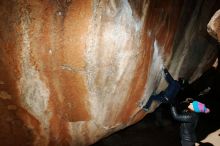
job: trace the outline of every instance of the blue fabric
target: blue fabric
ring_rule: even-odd
[[[169,100],[176,97],[176,96],[180,90],[181,87],[179,83],[177,82],[179,81],[174,80],[166,68],[165,70],[164,68],[165,78],[168,83],[168,87],[165,89],[164,94],[166,98],[167,96],[168,100]]]
[[[172,99],[176,97],[176,96],[180,90],[181,87],[179,83],[177,82],[179,81],[174,80],[170,74],[167,69],[162,70],[164,71],[166,81],[168,82],[168,87],[164,90],[166,91],[162,91],[157,95],[151,95],[151,96],[146,104],[146,105],[142,108],[147,109],[151,106],[152,101],[155,100],[162,103],[167,103],[171,101],[172,101]]]
[[[178,93],[179,92],[181,87],[180,86],[178,82],[179,81],[174,80],[172,81],[171,81],[165,91],[165,96],[169,98],[170,99],[171,98],[175,98]]]
[[[165,98],[164,97],[164,92],[163,91],[161,92],[157,95],[151,95],[149,99],[144,107],[145,109],[149,109],[153,101],[154,100],[155,100],[161,103],[166,103],[167,102]]]

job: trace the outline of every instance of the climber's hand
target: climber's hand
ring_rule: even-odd
[[[167,69],[168,68],[163,68],[163,70],[164,74],[168,74],[169,73]]]

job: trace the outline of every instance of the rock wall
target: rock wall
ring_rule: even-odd
[[[215,13],[212,17],[207,26],[207,30],[210,35],[217,40],[218,40],[219,43],[220,41],[220,8],[219,10],[215,12]]]
[[[216,42],[206,33],[206,26],[210,18],[219,7],[219,1],[197,0],[193,1],[189,0],[111,0],[27,0],[0,0],[0,7],[0,114],[0,143],[5,146],[12,145],[16,146],[21,145],[47,146],[89,145],[104,137],[139,121],[147,114],[141,111],[142,106],[146,103],[151,93],[155,90],[160,91],[166,86],[164,81],[161,77],[161,68],[163,64],[167,66],[174,78],[183,77],[192,81],[201,75],[216,59],[217,50]],[[152,108],[153,112],[157,105]]]

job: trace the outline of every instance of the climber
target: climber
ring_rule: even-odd
[[[145,106],[143,108],[144,111],[148,111],[153,101],[154,100],[155,100],[161,103],[167,103],[172,102],[174,101],[176,96],[181,89],[182,91],[184,87],[186,82],[184,79],[180,78],[179,79],[178,81],[173,79],[172,77],[166,68],[162,68],[164,75],[165,78],[168,83],[168,87],[163,91],[162,91],[158,94],[152,94],[149,99]]]
[[[181,122],[180,129],[180,134],[181,142],[182,146],[194,146],[197,140],[195,131],[199,118],[199,113],[209,113],[210,111],[203,103],[196,101],[192,101],[191,99],[187,99],[182,103],[186,105],[185,106],[183,109],[181,114],[178,113],[175,106],[171,105],[171,113],[174,119],[180,122]]]

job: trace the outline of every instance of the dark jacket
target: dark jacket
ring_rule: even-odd
[[[180,131],[180,136],[182,141],[185,141],[196,142],[197,138],[196,139],[196,134],[195,130],[198,122],[199,116],[200,115],[194,112],[183,112],[182,114],[178,114],[176,108],[173,106],[171,106],[171,113],[174,119],[180,122],[181,122]]]
[[[168,87],[165,89],[164,94],[168,99],[170,99],[175,98],[178,93],[179,92],[181,87],[179,83],[177,82],[179,81],[174,80],[166,68],[165,70],[164,68],[165,78],[168,83]]]

